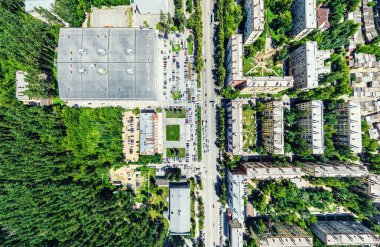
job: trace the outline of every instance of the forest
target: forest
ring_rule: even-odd
[[[102,108],[98,109],[80,108],[71,108],[60,106],[45,108],[26,106],[0,107],[0,202],[0,242],[8,246],[22,245],[29,246],[81,246],[85,245],[132,246],[162,246],[166,234],[164,223],[160,217],[152,218],[149,213],[150,204],[143,205],[138,211],[134,210],[135,194],[131,191],[114,193],[114,190],[108,181],[107,172],[109,168],[122,160],[121,137],[121,108]]]
[[[54,60],[60,25],[59,21],[51,18],[48,25],[25,13],[22,0],[0,0],[0,168],[0,246],[163,246],[167,230],[167,223],[162,217],[163,207],[146,202],[138,210],[134,209],[137,198],[133,191],[116,191],[108,180],[108,171],[111,166],[120,166],[123,160],[121,134],[122,128],[122,108],[71,108],[57,104],[47,107],[25,106],[15,99],[15,74],[18,69],[28,72],[27,80],[30,84],[27,94],[32,97],[53,98],[57,95]],[[91,5],[98,6],[130,3],[122,0],[109,1],[57,0],[55,7],[71,15],[61,17],[74,26],[78,26],[85,16],[83,11]],[[152,208],[159,213],[152,214]]]

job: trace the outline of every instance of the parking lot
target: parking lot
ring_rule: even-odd
[[[162,90],[163,94],[163,101],[179,104],[185,102],[196,101],[197,97],[196,82],[194,67],[194,57],[188,54],[189,48],[187,39],[190,34],[175,34],[171,35],[167,38],[161,37],[159,41],[162,45],[163,49],[160,50],[160,59],[162,63],[162,70],[163,86]]]

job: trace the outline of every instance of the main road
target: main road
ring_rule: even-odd
[[[213,57],[214,53],[214,44],[213,40],[214,34],[214,25],[211,19],[213,12],[214,5],[213,0],[202,0],[203,41],[204,42],[203,47],[205,63],[205,71],[201,74],[202,90],[202,119],[207,129],[201,133],[204,135],[202,139],[208,144],[208,149],[204,149],[202,160],[203,170],[203,196],[205,211],[205,222],[204,226],[205,246],[217,246],[221,245],[220,241],[221,237],[220,218],[219,210],[220,206],[216,192],[215,187],[217,180],[218,173],[216,168],[218,149],[215,144],[216,138],[216,111],[211,101],[215,102],[216,98],[214,88],[213,69],[214,61]]]

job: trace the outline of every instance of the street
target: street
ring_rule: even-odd
[[[214,90],[213,69],[213,60],[214,46],[213,42],[214,30],[214,26],[211,22],[211,14],[213,14],[213,1],[209,0],[202,0],[203,42],[203,47],[205,63],[205,69],[202,75],[202,120],[207,121],[206,124],[205,139],[209,147],[204,153],[203,151],[202,163],[205,168],[203,179],[203,194],[205,210],[205,227],[204,231],[205,237],[205,246],[217,246],[221,245],[220,241],[221,237],[220,218],[219,210],[220,206],[216,192],[215,187],[217,180],[218,173],[216,167],[218,149],[215,144],[216,138],[216,113],[215,109],[210,101],[215,101],[216,98]]]

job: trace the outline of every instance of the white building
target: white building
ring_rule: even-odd
[[[376,246],[380,244],[380,240],[377,234],[369,229],[358,223],[354,221],[319,221],[319,222],[312,224],[310,228],[313,233],[325,244],[329,246],[353,245],[358,246],[362,246],[366,245],[371,246]]]
[[[300,167],[284,166],[276,166],[272,163],[268,162],[246,162],[239,167],[244,174],[245,178],[250,179],[266,180],[271,179],[288,179],[299,178],[304,175]]]
[[[226,112],[227,114],[227,139],[228,151],[231,152],[235,155],[240,155],[244,153],[243,148],[243,102],[234,100],[229,103],[228,103]]]
[[[249,94],[256,95],[262,93],[271,94],[275,94],[288,89],[292,88],[294,81],[292,76],[251,76],[245,78],[247,79],[234,87],[239,89],[242,94]]]
[[[327,163],[316,161],[306,161],[308,162],[303,162],[304,166],[303,167],[303,171],[309,175],[315,177],[364,177],[368,175],[368,170],[366,166],[362,165],[352,164],[339,161],[334,161]]]
[[[299,127],[303,129],[302,137],[306,139],[309,144],[309,148],[312,149],[313,154],[324,154],[324,144],[323,121],[323,102],[320,100],[315,100],[313,101],[297,104],[296,106],[300,111],[304,111],[308,114],[303,115],[303,117],[298,117],[298,123]]]
[[[231,209],[232,213],[232,217],[233,219],[237,219],[241,222],[245,221],[244,220],[245,209],[244,205],[245,189],[245,180],[244,175],[242,171],[238,169],[235,169],[237,170],[227,172],[227,178],[228,184],[227,182],[228,196],[228,204]]]
[[[42,21],[46,21],[44,17],[43,17],[38,13],[37,9],[41,8],[51,12],[53,11],[53,5],[55,4],[55,0],[25,0],[25,12]]]
[[[171,182],[169,185],[169,221],[170,219],[169,234],[172,235],[190,235],[190,231],[191,225],[190,219],[191,215],[190,210],[190,184],[187,182]]]
[[[246,0],[244,6],[244,11],[246,16],[246,20],[244,24],[244,45],[248,45],[253,43],[261,34],[264,30],[264,25],[265,27],[264,20],[265,22],[264,15],[264,0]]]
[[[336,126],[336,136],[335,140],[337,144],[350,148],[353,153],[361,153],[362,149],[362,142],[361,119],[361,108],[359,103],[354,101],[350,101],[346,102],[337,104],[338,118],[338,123]]]
[[[279,101],[271,101],[273,102],[268,102],[264,104],[263,118],[262,123],[262,133],[263,145],[266,151],[273,154],[284,154],[284,130],[283,107],[283,102]]]
[[[236,220],[229,221],[228,227],[229,229],[228,235],[229,241],[229,246],[232,247],[243,247],[243,228],[241,223],[239,223],[239,221],[235,219]]]
[[[296,0],[293,2],[292,9],[293,25],[291,33],[295,40],[300,40],[312,31],[317,28],[316,5],[316,0]]]
[[[319,51],[317,43],[318,42],[308,41],[296,49],[290,54],[289,61],[289,70],[290,74],[294,77],[294,87],[302,89],[312,89],[318,87],[318,79],[321,74],[326,74],[331,72],[331,66],[325,66],[324,61],[330,57],[330,51],[328,50]]]
[[[228,42],[227,46],[226,55],[227,73],[226,80],[229,85],[239,81],[243,81],[247,79],[244,78],[243,71],[243,46],[242,35],[238,34],[236,35],[232,35]]]

